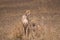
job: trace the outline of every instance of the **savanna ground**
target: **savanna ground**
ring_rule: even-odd
[[[0,0],[0,40],[60,40],[60,0]],[[32,32],[29,32],[29,36],[27,36],[25,37],[23,29],[23,26],[21,21],[21,17],[25,12],[27,10],[31,10],[31,15],[29,17],[31,23],[35,23],[36,25],[35,29],[33,26],[33,29],[29,30]]]

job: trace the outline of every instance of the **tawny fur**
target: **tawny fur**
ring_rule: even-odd
[[[30,14],[30,10],[27,10],[26,13],[28,13],[22,16],[22,21],[24,29],[25,35],[26,33],[26,28],[28,27],[29,21],[28,17]]]

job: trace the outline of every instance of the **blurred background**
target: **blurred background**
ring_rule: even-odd
[[[60,0],[0,0],[0,40],[60,40]],[[24,14],[26,10],[31,10],[31,16],[30,14],[29,18],[31,21],[31,22],[36,24],[36,28],[33,29],[36,31],[31,30],[30,34],[29,32],[29,38],[28,36],[26,37],[24,36],[23,25],[21,21],[21,16],[24,15]]]

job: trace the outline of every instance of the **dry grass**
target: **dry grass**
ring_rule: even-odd
[[[16,0],[11,1],[13,0],[11,0],[9,3],[9,0],[0,0],[0,40],[60,40],[60,7],[59,3],[60,5],[60,0],[33,0],[29,1],[31,0],[27,1],[21,1],[17,0],[17,3]],[[29,19],[31,24],[29,26],[29,31],[27,29],[27,34],[29,32],[29,35],[26,36],[24,33],[23,25],[21,21],[21,17],[25,12],[27,9],[31,10],[31,16],[30,14]],[[33,24],[35,24],[34,28],[33,25]]]

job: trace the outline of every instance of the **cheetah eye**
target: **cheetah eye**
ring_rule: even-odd
[[[36,24],[32,24],[34,28],[35,25]]]

